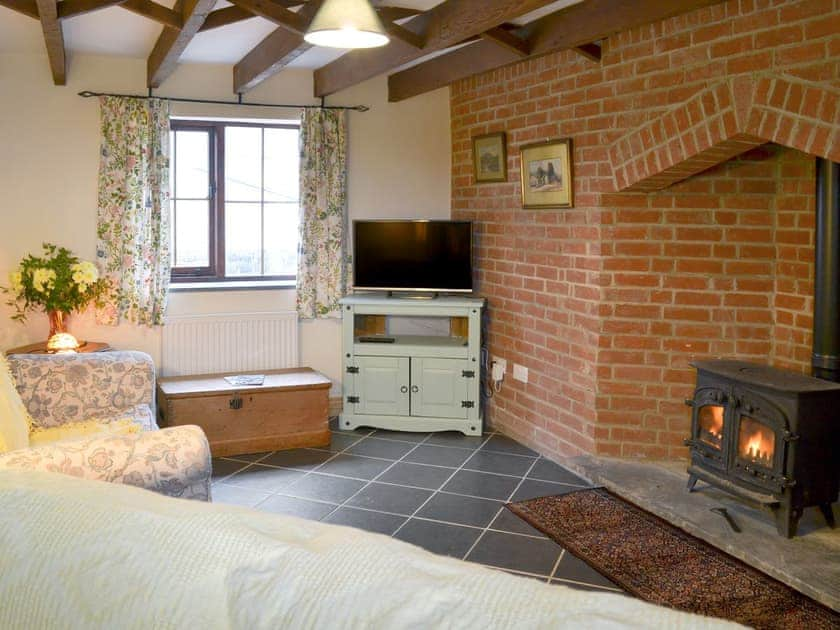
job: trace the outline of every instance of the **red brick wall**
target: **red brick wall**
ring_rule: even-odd
[[[738,357],[807,371],[810,350],[813,232],[813,159],[798,151],[768,144],[657,193],[617,193],[607,150],[617,138],[736,73],[763,71],[785,72],[835,88],[840,86],[840,2],[816,0],[799,2],[733,0],[608,38],[600,65],[568,51],[525,62],[464,80],[452,85],[453,217],[476,221],[478,285],[490,303],[489,343],[491,354],[508,359],[509,371],[503,388],[488,404],[489,423],[547,454],[566,455],[584,452],[626,456],[681,457],[690,415],[682,400],[691,393],[694,373],[687,363],[695,358]],[[519,145],[558,136],[574,140],[575,209],[533,211],[520,207]],[[471,136],[505,130],[508,141],[508,183],[475,185],[472,177]],[[515,382],[510,375],[514,361],[529,368],[529,384]]]

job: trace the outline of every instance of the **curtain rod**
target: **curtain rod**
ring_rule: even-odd
[[[148,95],[121,94],[94,92],[89,90],[85,90],[78,93],[79,96],[86,98],[102,96],[121,97],[144,99],[158,98],[171,101],[208,104],[233,105],[301,109],[349,110],[363,112],[369,111],[369,107],[364,105],[350,106],[328,106],[324,104],[324,98],[321,105],[300,105],[278,104],[243,102],[241,92],[237,101],[229,101],[202,99],[196,99],[175,97],[153,96],[150,87]]]

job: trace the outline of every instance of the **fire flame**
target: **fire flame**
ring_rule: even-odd
[[[775,447],[773,434],[761,429],[757,429],[742,440],[741,455],[753,461],[763,463],[772,463]]]
[[[707,429],[710,433],[716,437],[721,438],[723,430],[723,422],[724,408],[719,406],[711,406],[711,423]]]

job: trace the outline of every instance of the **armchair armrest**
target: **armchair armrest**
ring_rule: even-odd
[[[16,380],[17,388],[36,426],[48,427],[95,418],[108,418],[137,415],[137,406],[153,407],[155,380],[154,365],[150,356],[141,352],[125,351],[60,355],[11,355],[8,359],[11,371]]]
[[[165,429],[126,435],[95,436],[89,438],[57,442],[34,448],[21,449],[0,455],[0,469],[36,470],[61,473],[89,479],[121,483],[141,487],[169,496],[210,501],[211,458],[208,442],[202,430],[195,425],[184,425]]]

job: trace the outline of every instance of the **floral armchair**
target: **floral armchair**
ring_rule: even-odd
[[[141,352],[106,352],[100,353],[57,355],[13,355],[8,358],[9,367],[21,398],[32,419],[29,446],[0,454],[0,469],[22,469],[58,472],[86,478],[139,486],[166,495],[206,501],[210,499],[210,452],[204,432],[197,426],[181,426],[159,430],[153,418],[155,376],[152,358]]]

